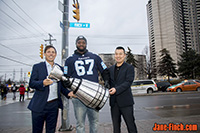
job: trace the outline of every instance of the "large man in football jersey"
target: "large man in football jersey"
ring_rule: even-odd
[[[100,72],[105,82],[105,84],[108,88],[108,84],[109,77],[107,67],[99,56],[90,52],[86,49],[87,43],[87,41],[85,37],[81,35],[77,37],[76,41],[76,45],[77,49],[75,50],[73,55],[68,58],[65,62],[64,71],[65,76],[71,77],[73,78],[86,79],[90,81],[97,82],[98,82],[98,72]],[[76,132],[79,133],[85,133],[85,121],[86,115],[87,115],[89,122],[90,129],[90,133],[97,133],[98,127],[99,115],[98,111],[88,107],[81,102],[78,98],[74,98],[73,97],[72,102],[74,106],[75,117],[77,122],[76,127]],[[68,81],[64,82],[65,86],[68,86]]]

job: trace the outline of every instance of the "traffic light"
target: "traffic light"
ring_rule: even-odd
[[[40,56],[42,60],[43,58],[43,44],[41,44],[40,49]]]
[[[78,2],[74,4],[73,3],[73,7],[77,9],[73,10],[73,11],[75,14],[74,16],[73,14],[74,20],[75,18],[78,22],[80,20],[80,16],[79,7],[79,3]]]
[[[28,77],[30,77],[31,73],[29,71],[28,73]]]

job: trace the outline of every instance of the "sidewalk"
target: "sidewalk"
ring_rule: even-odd
[[[155,123],[160,124],[166,124],[168,125],[169,123],[178,124],[182,123],[183,125],[190,124],[197,124],[198,126],[198,130],[196,131],[172,131],[170,132],[189,133],[200,133],[200,116],[190,116],[188,117],[182,117],[159,119],[141,120],[136,120],[136,122],[138,133],[150,133],[159,132],[166,133],[170,131],[166,130],[168,131],[153,131],[153,128]],[[99,126],[98,133],[112,133],[113,131],[112,124],[110,123],[100,123]],[[128,133],[126,126],[124,122],[122,122],[121,129],[121,133]],[[60,126],[58,122],[57,128],[57,132],[55,133],[76,133],[75,129],[72,131],[59,132],[58,130]],[[86,133],[89,133],[89,127],[90,126],[86,125]]]
[[[173,117],[160,117],[160,114],[156,114],[159,115],[153,119],[151,117],[147,118],[147,115],[143,115],[145,119],[139,119],[141,120],[136,119],[136,123],[138,131],[138,133],[156,133],[153,130],[155,123],[160,124],[164,124],[169,125],[170,123],[175,124],[181,124],[181,122],[184,126],[187,124],[194,124],[198,125],[198,131],[194,132],[196,133],[200,133],[200,115],[197,115],[193,112],[197,111],[195,107],[192,111],[192,112],[188,112],[189,114],[188,116],[184,116],[180,117],[177,116]],[[14,111],[13,109],[15,109],[20,106],[23,107],[20,111],[15,113],[14,115],[16,114],[20,115],[20,119],[22,119],[21,115],[22,116],[26,118],[23,119],[29,119],[27,124],[25,123],[24,122],[23,127],[19,125],[17,125],[13,126],[12,122],[16,121],[18,121],[13,119],[14,117],[10,118],[6,117],[8,123],[8,126],[1,126],[0,129],[0,133],[31,133],[32,131],[31,122],[31,118],[27,118],[27,116],[30,117],[30,112],[31,111],[27,110],[27,104],[30,102],[28,100],[23,103],[19,103],[18,99],[15,101],[8,97],[9,98],[5,101],[0,101],[1,112],[2,111],[4,111],[2,116]],[[98,133],[112,133],[113,131],[111,120],[107,122],[100,122],[99,125]],[[68,131],[60,132],[58,131],[61,125],[61,115],[59,115],[58,120],[56,133],[75,133],[76,131],[74,127],[74,131]],[[120,133],[128,133],[124,122],[122,122],[121,130],[122,132]],[[184,131],[155,131],[161,133],[166,132],[164,133],[171,132],[177,132],[181,133]],[[144,113],[140,111],[142,110],[135,110],[135,114],[141,115]],[[89,126],[90,125],[86,124],[86,133],[89,133]],[[151,112],[149,114],[153,115],[152,111],[148,111],[150,110],[149,108],[144,111]],[[189,131],[185,131],[185,133],[193,133],[194,131]],[[172,112],[167,111],[169,112],[167,113],[175,113],[172,109]],[[2,117],[0,119],[5,120]],[[75,125],[76,124],[71,125],[75,127]],[[200,104],[194,104],[196,105],[200,105]],[[9,95],[12,96],[12,94]]]

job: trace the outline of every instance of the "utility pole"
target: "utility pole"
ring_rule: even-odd
[[[56,39],[52,39],[53,36],[49,33],[48,36],[49,34],[49,39],[43,41],[47,42],[48,41],[50,45],[54,45],[52,43],[52,41],[56,41]]]
[[[20,76],[20,83],[24,82],[23,81],[23,69],[21,67]]]
[[[12,81],[14,82],[15,78],[15,68],[13,71],[13,77]]]
[[[69,18],[68,20],[69,12],[69,0],[63,0],[64,4],[63,2],[64,9],[63,14],[63,20],[62,24],[63,23],[62,38],[62,52],[61,50],[62,54],[62,63],[64,67],[64,62],[65,60],[68,56],[68,48],[69,44],[67,43],[69,43],[68,38],[69,34],[68,36],[69,22]]]
[[[62,60],[62,65],[64,66],[65,61],[68,56],[68,44],[69,46],[68,37],[68,33],[69,25],[68,27],[69,19],[68,20],[69,12],[69,0],[63,0],[63,4],[61,4],[63,7],[63,19],[62,24],[63,22],[62,33],[62,57],[61,62]],[[64,96],[62,95],[63,104],[62,117],[61,121],[62,123],[61,127],[60,127],[59,131],[72,131],[73,129],[74,128],[70,125],[69,112],[69,99],[68,99]]]
[[[4,81],[6,84],[6,72],[5,75]]]
[[[27,74],[28,73],[24,72],[24,85],[26,82],[26,78]]]

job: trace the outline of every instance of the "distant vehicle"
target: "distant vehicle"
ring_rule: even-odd
[[[193,80],[195,81],[199,83],[200,83],[200,80]]]
[[[166,81],[163,81],[155,83],[157,84],[158,91],[160,91],[165,92],[168,87],[172,85],[168,82]]]
[[[200,80],[196,79],[190,79],[188,80],[184,80],[184,82],[189,81],[194,81],[200,83]]]
[[[136,80],[134,81],[133,82],[131,87],[132,93],[133,94],[148,93],[150,94],[156,91],[158,91],[158,89],[156,83],[155,84],[154,80]]]
[[[184,81],[178,84],[174,85],[171,86],[167,88],[167,91],[174,92],[190,91],[200,91],[200,83],[199,82],[188,80],[190,81]]]

